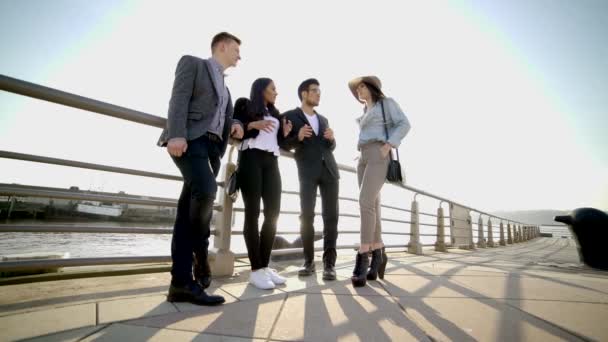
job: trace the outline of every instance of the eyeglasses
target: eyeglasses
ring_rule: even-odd
[[[318,88],[314,88],[306,90],[308,91],[308,92],[320,94],[321,92],[322,91]]]

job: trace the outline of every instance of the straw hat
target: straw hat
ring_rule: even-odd
[[[361,76],[363,77],[358,77],[348,82],[348,85],[353,95],[358,101],[364,103],[358,98],[357,93],[356,88],[363,82],[376,88],[382,93],[381,86],[382,88],[381,82],[379,78],[375,76]]]

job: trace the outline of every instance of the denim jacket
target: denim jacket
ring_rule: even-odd
[[[367,109],[366,113],[357,119],[360,129],[358,144],[359,148],[366,143],[376,141],[383,142],[387,142],[391,145],[396,148],[398,147],[411,128],[410,124],[406,116],[396,101],[391,98],[386,98],[382,100],[384,106],[384,110],[389,137],[387,141],[384,128],[382,109],[380,102],[375,103],[372,107]]]

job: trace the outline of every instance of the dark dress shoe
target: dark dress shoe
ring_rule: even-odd
[[[195,282],[191,282],[182,286],[171,284],[169,290],[167,297],[167,302],[188,302],[197,305],[202,305],[209,306],[218,305],[224,303],[225,301],[224,297],[215,295],[209,295]]]
[[[301,276],[309,276],[313,275],[316,271],[316,268],[314,262],[306,262],[298,272],[298,275]]]
[[[336,280],[336,273],[334,267],[330,265],[325,265],[322,279],[325,280]]]
[[[324,253],[323,257],[324,267],[323,276],[323,280],[336,280],[335,264],[337,255],[335,248],[327,248]]]

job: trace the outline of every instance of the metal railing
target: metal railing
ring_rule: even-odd
[[[406,244],[387,245],[388,248],[402,248],[407,247],[410,252],[422,254],[422,246],[434,246],[437,251],[445,251],[449,244],[445,244],[445,238],[453,236],[445,233],[445,228],[451,226],[444,221],[450,218],[443,215],[442,203],[446,203],[458,206],[479,214],[479,226],[476,232],[473,228],[472,219],[460,220],[470,226],[470,247],[475,248],[474,237],[478,239],[477,246],[482,247],[510,244],[528,240],[537,237],[539,233],[539,226],[529,225],[485,212],[427,192],[409,185],[390,183],[388,184],[414,193],[411,209],[382,204],[382,208],[410,213],[410,220],[404,220],[384,218],[381,221],[410,225],[410,232],[382,232],[386,235],[410,235],[410,242]],[[161,128],[165,127],[166,119],[156,116],[2,75],[0,75],[0,89],[5,91],[146,125]],[[0,196],[16,196],[41,197],[174,207],[178,203],[175,199],[93,193],[74,192],[69,190],[27,187],[12,185],[0,185]],[[234,208],[231,200],[221,191],[214,209],[220,212],[213,232],[214,240],[214,249],[209,252],[215,259],[216,267],[222,267],[213,271],[217,275],[232,275],[235,257],[245,257],[246,253],[233,254],[230,250],[231,234],[242,234],[242,231],[232,231],[232,212],[242,212],[244,208]],[[169,262],[171,256],[140,256],[138,257],[116,257],[82,258],[47,260],[26,260],[6,262],[0,262],[0,272],[33,269],[44,267],[62,267]],[[135,227],[109,227],[99,226],[79,227],[64,225],[25,225],[1,224],[0,232],[73,233],[164,234],[172,234],[172,229],[143,228]],[[55,165],[176,181],[181,181],[183,177],[139,170],[5,151],[0,151],[0,158],[20,160]],[[415,198],[420,195],[439,201],[437,214],[420,212]],[[232,158],[233,147],[230,152],[223,181],[218,182],[218,186],[223,186],[235,168]],[[272,255],[280,255],[301,252],[301,248],[274,250]],[[432,244],[420,244],[420,236],[437,237],[437,241]],[[356,168],[339,164],[339,170],[356,175]],[[436,218],[438,223],[433,224],[420,222],[420,216]],[[432,234],[419,232],[421,227],[433,227],[437,230]],[[339,200],[358,203],[358,199],[340,196]],[[341,213],[341,217],[359,218],[359,214]],[[340,230],[344,234],[358,234],[359,230]],[[281,214],[297,215],[298,211],[282,210]],[[300,195],[295,191],[285,190],[281,193],[288,195]],[[293,153],[281,151],[283,157],[293,158]],[[339,245],[339,249],[354,248],[358,245]],[[298,234],[297,232],[279,231],[276,234]],[[499,223],[499,229],[492,228],[492,220]],[[486,231],[481,216],[488,218]],[[488,237],[487,243],[484,234]]]

